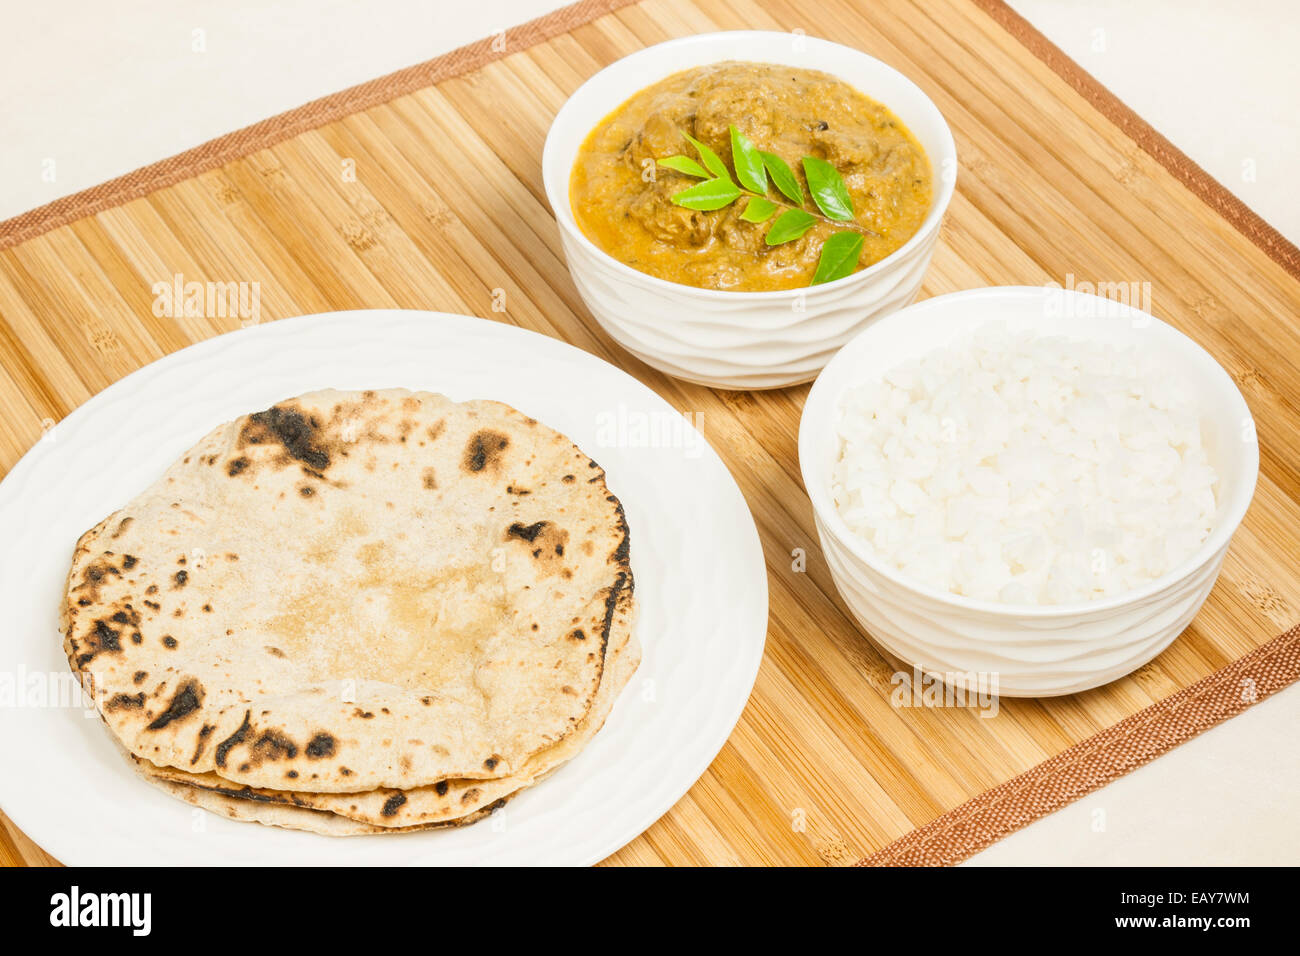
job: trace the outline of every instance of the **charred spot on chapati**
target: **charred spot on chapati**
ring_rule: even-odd
[[[157,731],[176,721],[180,720],[201,708],[204,694],[202,686],[196,681],[191,680],[184,682],[173,696],[166,709],[147,726],[148,730]]]
[[[230,751],[244,741],[251,730],[251,713],[246,710],[242,723],[236,731],[218,744],[215,753],[215,762],[218,767],[225,768],[227,764],[227,759]]]
[[[509,444],[509,439],[505,434],[487,429],[482,429],[472,435],[465,448],[461,467],[469,473],[480,473],[486,471],[495,471],[500,465],[502,454]]]
[[[315,759],[329,758],[335,754],[336,746],[335,738],[327,733],[317,733],[310,739],[304,751],[308,757]]]
[[[382,815],[386,817],[393,817],[403,805],[407,803],[408,797],[404,794],[399,792],[394,794],[385,801],[381,810]]]

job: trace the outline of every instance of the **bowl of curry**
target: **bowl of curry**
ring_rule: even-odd
[[[804,35],[742,30],[686,37],[637,51],[597,73],[571,96],[553,121],[543,153],[543,178],[574,284],[593,315],[621,347],[670,375],[718,388],[774,388],[810,381],[838,349],[871,321],[909,304],[920,289],[955,182],[956,154],[951,131],[930,99],[900,72],[858,50]]]

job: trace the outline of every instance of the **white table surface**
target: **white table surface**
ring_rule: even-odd
[[[564,5],[556,0],[490,0],[472,5],[438,0],[140,0],[118,5],[88,0],[48,0],[41,4],[6,4],[0,47],[0,218],[7,218],[316,98],[431,57]],[[1300,9],[1287,0],[1010,0],[1029,21],[1291,240],[1300,242],[1300,57]],[[1042,819],[976,856],[970,864],[1300,864],[1300,691],[1297,685],[1054,815]]]

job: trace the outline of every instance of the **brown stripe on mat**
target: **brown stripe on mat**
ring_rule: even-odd
[[[1159,756],[1300,679],[1300,629],[1299,625],[1218,671],[1047,760],[1028,771],[976,797],[859,862],[859,866],[899,866],[954,865],[1031,822],[1061,808]]]
[[[636,0],[580,0],[570,5],[506,31],[503,37],[489,36],[435,58],[324,97],[210,141],[182,153],[0,222],[0,250],[9,248],[48,231],[175,184],[344,117],[445,80],[478,69],[492,61],[570,31],[608,13],[629,5]]]
[[[1002,0],[971,0],[1088,101],[1096,109],[1175,176],[1180,182],[1292,275],[1300,278],[1300,248],[1290,241],[1161,134]]]

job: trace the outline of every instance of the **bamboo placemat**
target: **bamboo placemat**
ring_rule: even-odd
[[[399,307],[471,313],[560,337],[626,368],[696,419],[739,481],[757,520],[768,563],[771,606],[767,654],[748,708],[724,750],[697,785],[657,824],[610,859],[617,863],[747,863],[954,862],[1272,693],[1300,677],[1300,629],[1276,636],[1300,620],[1298,431],[1300,254],[996,0],[818,3],[816,22],[793,0],[610,0],[580,3],[505,34],[294,111],[0,225],[0,460],[6,470],[56,421],[105,386],[153,359],[238,325],[237,318],[156,318],[151,286],[169,280],[261,283],[261,320],[340,308]],[[1256,419],[1261,447],[1259,490],[1209,601],[1187,632],[1159,658],[1128,677],[1089,693],[1048,700],[1003,700],[996,718],[958,709],[891,706],[893,667],[855,627],[833,589],[799,477],[795,438],[806,387],[762,394],[714,391],[667,379],[621,352],[590,320],[568,277],[540,182],[540,148],[551,118],[569,92],[604,64],[645,45],[694,32],[751,28],[807,31],[861,48],[906,72],[935,100],[955,131],[961,165],[956,193],[923,295],[994,284],[1150,283],[1153,311],[1207,347],[1238,381]],[[7,821],[0,828],[0,863],[48,863],[52,860]],[[507,312],[492,310],[504,289]]]

